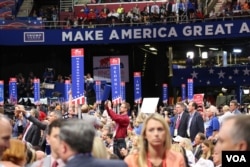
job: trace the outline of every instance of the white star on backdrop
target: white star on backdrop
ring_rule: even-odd
[[[210,81],[207,81],[207,85],[210,85]]]
[[[197,74],[194,70],[190,75],[193,77],[191,78],[197,78],[198,72]]]
[[[238,74],[239,70],[236,68],[232,71],[234,71],[234,74]]]
[[[210,68],[209,70],[209,74],[213,74],[214,73],[214,69]]]
[[[250,69],[249,71],[247,67],[243,70],[244,74],[244,75],[248,75],[249,76]]]
[[[224,73],[221,69],[219,73],[218,72],[219,78],[224,78],[225,72]]]
[[[232,76],[229,76],[228,79],[231,80],[232,78]]]

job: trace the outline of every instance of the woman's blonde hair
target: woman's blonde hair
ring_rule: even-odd
[[[142,167],[147,166],[147,158],[148,146],[148,142],[146,138],[145,140],[146,132],[147,125],[150,120],[154,120],[159,122],[162,124],[166,134],[165,137],[165,141],[162,149],[166,151],[171,149],[171,145],[172,141],[170,133],[169,127],[165,120],[162,116],[163,115],[157,114],[159,113],[156,113],[149,115],[146,120],[145,119],[144,125],[142,129],[141,134],[138,145],[140,146],[138,158],[138,166]]]
[[[228,105],[224,105],[222,108],[222,111],[225,112],[230,111],[230,107]]]
[[[180,143],[173,143],[171,147],[171,150],[181,153],[183,155],[184,155],[184,151],[183,148],[178,144]]]
[[[10,147],[4,151],[3,155],[2,156],[2,161],[9,161],[14,163],[14,164],[22,166],[25,165],[27,157],[27,148],[25,144],[21,140],[15,139],[10,139]]]
[[[103,159],[108,159],[108,153],[106,148],[101,138],[96,136],[95,135],[93,144],[92,153],[93,157]]]
[[[36,152],[33,148],[29,148],[28,146],[27,151],[27,157],[26,164],[30,164],[34,162],[35,162],[37,157],[36,156]]]
[[[184,148],[187,150],[193,151],[193,146],[191,140],[188,138],[183,138],[181,139],[181,143],[185,144],[184,145]]]
[[[136,125],[138,125],[142,123],[143,123],[147,116],[145,113],[140,112],[137,117],[135,121]]]
[[[129,154],[134,154],[138,153],[139,149],[139,135],[134,135],[132,138],[132,147],[129,152]],[[136,142],[136,145],[133,143]]]

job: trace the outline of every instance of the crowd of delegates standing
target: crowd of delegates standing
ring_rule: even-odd
[[[72,104],[65,108],[59,105],[50,107],[47,113],[47,119],[39,119],[39,107],[28,109],[21,105],[15,105],[15,117],[20,117],[17,121],[11,124],[9,118],[0,113],[0,167],[7,167],[11,166],[18,167],[39,167],[37,166],[51,167],[108,166],[112,165],[116,166],[141,167],[163,167],[167,166],[184,167],[217,167],[221,166],[221,158],[222,150],[237,150],[239,151],[250,150],[250,115],[239,112],[237,101],[232,100],[229,105],[223,106],[221,114],[216,106],[211,105],[203,108],[203,112],[197,111],[198,105],[192,101],[188,103],[177,102],[173,109],[173,114],[170,115],[164,108],[152,114],[146,114],[130,108],[130,104],[125,102],[118,105],[113,104],[109,101],[105,102],[103,111],[101,113],[98,105],[91,106],[86,104],[82,105],[74,105]],[[16,135],[16,125],[18,130],[19,135]]]

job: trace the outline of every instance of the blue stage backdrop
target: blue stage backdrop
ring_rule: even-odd
[[[229,67],[221,67],[201,68],[196,68],[178,69],[174,69],[173,72],[173,84],[176,86],[181,87],[181,85],[187,83],[187,78],[192,78],[194,87],[199,86],[216,86],[221,85],[222,87],[225,86],[231,86],[248,85],[250,82],[250,66],[233,66]]]

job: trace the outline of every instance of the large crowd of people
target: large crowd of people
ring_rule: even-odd
[[[157,1],[133,2],[134,6],[123,1],[117,2],[115,6],[110,3],[104,3],[92,4],[94,3],[79,4],[69,11],[68,14],[60,14],[66,11],[60,11],[58,5],[47,5],[35,8],[27,19],[30,21],[31,18],[36,19],[43,22],[43,27],[41,24],[41,28],[56,29],[61,28],[65,29],[76,28],[91,28],[107,26],[111,27],[116,26],[130,26],[147,25],[156,24],[179,23],[201,22],[207,20],[220,20],[237,18],[241,17],[243,18],[248,17],[250,13],[248,1],[223,1],[219,6],[209,7],[210,3],[205,4],[205,2],[200,0],[168,0],[164,1]],[[14,20],[18,20],[18,18],[14,18]]]
[[[15,105],[14,114],[14,118],[4,112],[0,114],[0,167],[29,167],[38,167],[42,166],[51,167],[108,166],[112,165],[116,166],[141,167],[162,167],[166,166],[185,167],[218,167],[222,165],[222,151],[249,151],[250,147],[249,133],[250,123],[249,112],[243,113],[239,110],[237,101],[233,100],[227,105],[223,106],[221,111],[214,105],[203,106],[202,111],[197,111],[198,107],[197,103],[193,101],[187,102],[177,102],[174,106],[172,115],[163,107],[157,108],[155,113],[140,112],[140,107],[130,108],[130,104],[126,102],[119,104],[106,100],[102,109],[98,104],[92,105],[85,104],[81,105],[73,104],[69,101],[64,107],[60,104],[48,106],[48,110],[42,112],[47,115],[41,119],[39,112],[41,106],[35,106],[31,109],[19,104]]]
[[[134,6],[130,5],[126,8],[126,4],[121,3],[116,7],[105,4],[98,6],[92,6],[87,4],[83,4],[80,11],[75,11],[75,15],[71,15],[64,20],[65,28],[93,28],[107,25],[111,27],[115,26],[138,25],[165,24],[170,23],[187,23],[208,20],[223,20],[228,18],[231,19],[234,17],[245,17],[249,16],[249,2],[235,1],[224,1],[221,6],[219,10],[215,10],[216,8],[212,10],[208,10],[208,6],[201,1],[192,0],[182,1],[184,0],[177,1],[173,1],[167,0],[160,2],[155,1],[148,3],[140,4],[134,3]]]
[[[250,151],[250,108],[244,113],[240,111],[240,106],[236,100],[229,101],[231,102],[223,106],[216,106],[212,104],[207,105],[203,105],[201,110],[197,110],[199,106],[194,101],[184,102],[177,102],[171,111],[164,107],[157,108],[155,112],[144,113],[140,111],[140,107],[131,108],[130,104],[126,102],[116,104],[108,100],[103,103],[103,107],[98,104],[74,104],[70,101],[65,103],[57,103],[49,104],[44,108],[40,105],[33,105],[28,108],[26,106],[19,104],[14,105],[14,112],[10,114],[5,112],[4,108],[1,105],[0,122],[0,167],[70,167],[89,166],[97,167],[101,166],[138,167],[164,167],[168,166],[179,167],[217,167],[222,166],[222,151]],[[18,91],[19,96],[32,96],[32,81],[35,76],[31,72],[28,78],[29,82],[27,84],[23,75],[18,75]],[[46,72],[43,76],[44,82],[53,82],[54,75],[48,68]],[[159,12],[156,17],[147,17],[151,19],[162,19],[159,11],[154,7],[154,12]],[[92,76],[86,75],[86,82],[93,82]],[[57,82],[63,83],[62,75],[58,75]],[[85,17],[77,16],[77,26],[80,20]],[[118,14],[119,20],[122,21],[122,15]],[[132,16],[137,16],[132,9]],[[130,17],[128,22],[134,21]],[[124,11],[121,9],[113,12]],[[128,17],[127,13],[124,18]],[[193,16],[189,15],[189,19]],[[166,7],[164,12],[167,12]],[[82,13],[86,11],[85,8]]]

